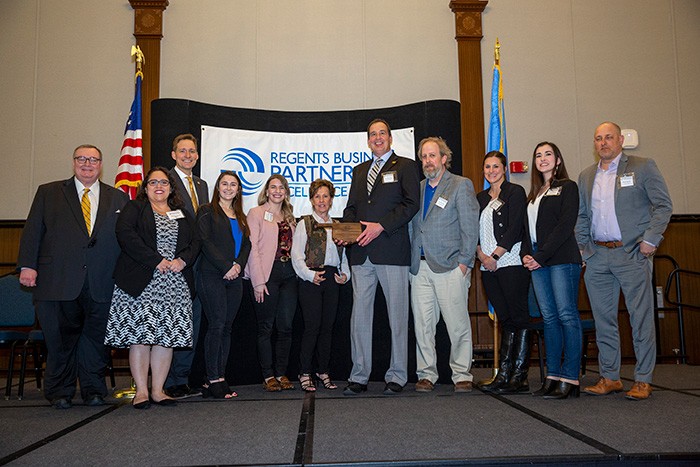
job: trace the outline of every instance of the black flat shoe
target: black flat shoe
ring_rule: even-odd
[[[565,399],[569,397],[578,398],[580,394],[580,387],[581,386],[562,381],[559,381],[554,390],[548,394],[543,396],[544,399]]]
[[[134,409],[141,410],[149,409],[151,405],[150,400],[144,400],[144,401],[134,404],[132,401],[132,406]]]
[[[176,400],[169,398],[165,398],[159,401],[156,401],[152,399],[151,400],[152,403],[161,406],[175,406],[178,404]]]
[[[544,383],[542,387],[538,390],[532,393],[533,396],[544,396],[549,394],[554,391],[560,381],[549,378],[547,378]]]

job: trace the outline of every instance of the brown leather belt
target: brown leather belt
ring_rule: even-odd
[[[622,247],[623,243],[620,241],[595,241],[594,239],[594,244],[596,245],[605,247],[610,249]]]

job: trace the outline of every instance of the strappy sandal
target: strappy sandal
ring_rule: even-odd
[[[312,379],[310,374],[303,374],[299,375],[299,380],[301,385],[301,389],[304,391],[309,392],[315,392],[316,388],[313,379]]]
[[[337,389],[338,386],[334,384],[329,375],[324,373],[325,374],[320,374],[316,373],[316,376],[323,385],[325,389],[332,390]]]
[[[211,396],[216,399],[231,399],[237,397],[238,395],[237,393],[231,390],[226,381],[220,381],[215,383],[210,383],[208,388]]]

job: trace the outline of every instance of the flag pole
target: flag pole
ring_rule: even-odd
[[[138,89],[138,79],[143,80],[143,74],[142,67],[145,62],[145,56],[138,45],[134,46],[132,44],[131,51],[131,57],[134,58],[136,66],[136,72],[134,78]],[[113,397],[119,399],[119,398],[134,399],[136,392],[136,386],[134,378],[131,376],[129,388],[115,389],[113,393]],[[133,199],[136,189],[129,189],[130,199]],[[139,112],[138,120],[141,121],[140,112],[141,103],[139,101],[138,106]],[[138,90],[136,99],[140,100],[140,88]],[[125,139],[129,128],[129,122],[127,122],[127,129],[125,132]],[[130,114],[129,119],[130,120],[136,116]],[[141,132],[141,127],[137,129]],[[134,107],[132,103],[132,108]]]

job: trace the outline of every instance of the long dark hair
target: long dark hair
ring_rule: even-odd
[[[221,199],[219,188],[219,184],[224,176],[231,176],[235,178],[238,184],[238,190],[232,202],[232,208],[240,229],[247,238],[250,234],[247,219],[243,212],[242,197],[242,186],[240,178],[235,172],[226,170],[228,171],[222,171],[216,181],[212,197],[211,204],[214,215],[226,217],[226,215],[219,203]]]
[[[184,203],[178,194],[175,185],[175,178],[170,174],[169,170],[161,166],[155,166],[149,170],[139,188],[136,199],[143,200],[148,200],[146,191],[146,187],[153,173],[157,171],[160,171],[164,173],[168,179],[170,191],[167,200],[168,206],[172,209],[180,209],[184,207]]]
[[[561,180],[565,180],[569,178],[561,151],[555,143],[544,141],[537,144],[533,152],[531,166],[531,180],[530,191],[528,195],[527,201],[533,204],[542,187],[545,183],[543,174],[536,167],[536,155],[539,148],[545,145],[550,145],[555,156],[555,168],[552,175],[552,181]]]

